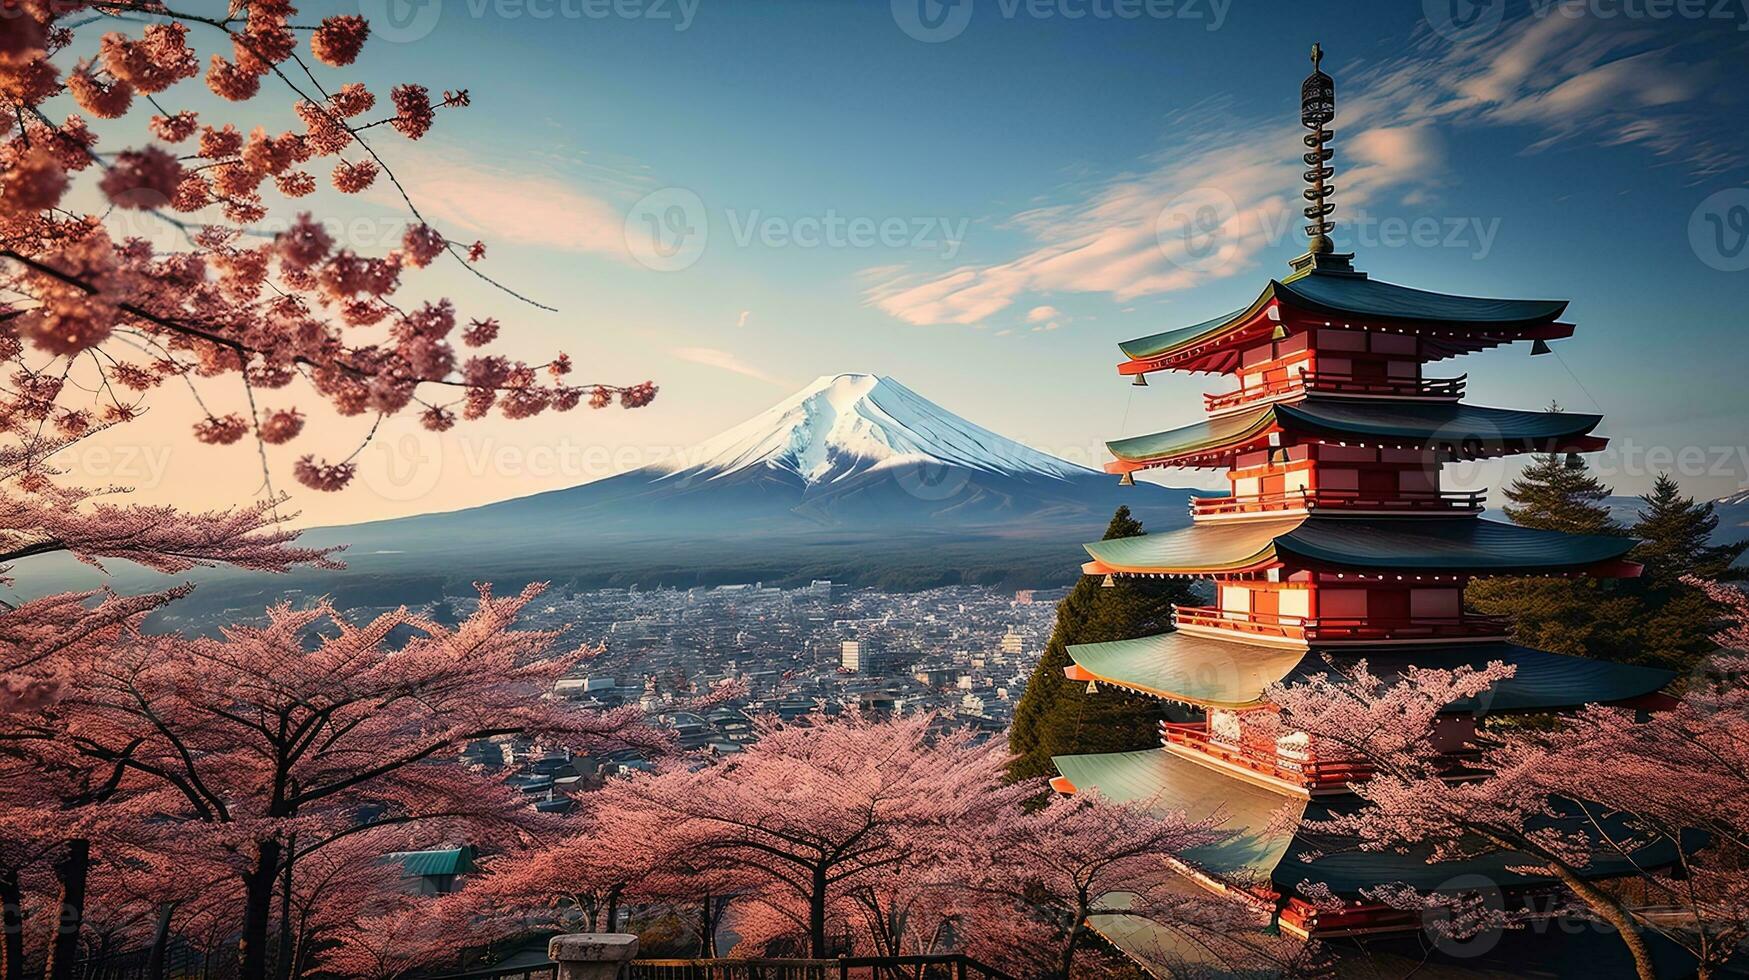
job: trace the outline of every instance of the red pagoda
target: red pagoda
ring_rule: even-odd
[[[1192,721],[1164,723],[1158,750],[1056,757],[1061,793],[1094,787],[1109,798],[1147,800],[1198,819],[1219,813],[1233,838],[1189,855],[1182,871],[1203,884],[1244,890],[1272,908],[1283,931],[1322,937],[1418,929],[1418,920],[1363,899],[1362,890],[1399,881],[1428,891],[1464,873],[1484,873],[1506,888],[1547,884],[1512,872],[1512,855],[1457,865],[1431,864],[1413,854],[1338,852],[1317,856],[1282,810],[1297,808],[1303,823],[1358,804],[1348,786],[1368,776],[1363,763],[1331,753],[1302,733],[1284,735],[1259,722],[1268,686],[1358,659],[1386,678],[1409,666],[1452,668],[1504,660],[1517,672],[1475,703],[1451,705],[1434,736],[1443,744],[1462,746],[1486,714],[1555,712],[1589,703],[1630,703],[1654,697],[1673,677],[1665,671],[1534,651],[1507,641],[1507,623],[1465,610],[1464,586],[1480,576],[1634,576],[1629,539],[1535,530],[1483,519],[1483,494],[1442,489],[1441,464],[1524,453],[1584,453],[1604,448],[1596,415],[1485,408],[1464,403],[1465,378],[1429,376],[1428,364],[1520,340],[1545,354],[1548,341],[1571,336],[1564,301],[1487,299],[1423,291],[1371,279],[1330,241],[1333,84],[1313,48],[1313,71],[1301,88],[1309,249],[1245,307],[1198,324],[1123,343],[1119,373],[1140,385],[1157,370],[1226,375],[1230,390],[1205,396],[1202,422],[1109,443],[1116,475],[1162,466],[1224,469],[1231,493],[1192,500],[1192,525],[1178,531],[1087,544],[1086,573],[1107,578],[1175,576],[1212,579],[1212,605],[1177,608],[1172,633],[1070,647],[1069,679],[1144,693],[1189,708]],[[1099,916],[1093,926],[1144,962],[1158,937],[1129,916]],[[1347,900],[1340,912],[1321,911],[1296,893],[1308,881]]]

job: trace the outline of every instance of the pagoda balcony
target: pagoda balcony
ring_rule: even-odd
[[[1176,606],[1173,616],[1176,628],[1207,635],[1230,634],[1233,638],[1272,643],[1303,644],[1418,642],[1445,640],[1498,640],[1507,637],[1509,624],[1505,618],[1471,614],[1453,617],[1426,616],[1401,618],[1358,617],[1309,617],[1226,610],[1210,606]]]
[[[1401,490],[1391,494],[1365,493],[1353,490],[1318,489],[1246,496],[1192,497],[1190,510],[1195,521],[1212,521],[1277,516],[1324,511],[1360,513],[1412,513],[1423,516],[1438,515],[1468,516],[1481,513],[1485,503],[1485,492]]]
[[[1236,742],[1215,736],[1204,721],[1190,722],[1161,722],[1160,729],[1162,744],[1169,749],[1198,753],[1224,766],[1304,789],[1314,795],[1346,792],[1349,784],[1370,778],[1374,770],[1371,765],[1358,758],[1319,758],[1315,754],[1283,753],[1272,743],[1241,740]]]
[[[1455,401],[1463,397],[1468,375],[1453,378],[1417,379],[1364,378],[1352,375],[1311,371],[1221,394],[1204,394],[1206,412],[1217,415],[1264,403],[1289,400],[1312,394],[1366,398],[1413,399]]]

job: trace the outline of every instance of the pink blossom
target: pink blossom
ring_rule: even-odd
[[[0,172],[0,196],[9,211],[32,212],[48,209],[57,205],[68,184],[68,179],[60,163],[50,151],[39,145],[28,150],[12,161],[11,166]]]
[[[390,124],[410,140],[417,140],[430,130],[434,120],[434,113],[430,104],[428,92],[422,85],[403,84],[392,88],[391,95],[397,114]]]
[[[96,78],[87,66],[81,65],[68,78],[66,84],[69,92],[80,107],[92,115],[103,119],[115,119],[125,115],[132,101],[133,86],[125,80],[115,79],[107,83]]]
[[[99,185],[107,197],[120,208],[149,209],[162,207],[170,201],[184,177],[183,166],[174,156],[156,147],[148,147],[142,150],[120,152]]]
[[[170,143],[179,143],[191,136],[197,127],[197,115],[190,111],[181,111],[167,117],[159,115],[152,116],[150,122],[153,133],[160,139]]]
[[[463,335],[463,343],[470,347],[478,347],[490,344],[498,335],[501,326],[496,319],[489,318],[472,320],[468,328]]]
[[[403,247],[410,265],[423,268],[444,252],[446,245],[443,235],[428,225],[423,223],[409,227],[403,237]]]
[[[312,35],[311,48],[313,55],[322,62],[337,67],[351,64],[359,54],[369,34],[368,24],[363,17],[352,15],[338,15],[325,18]]]
[[[247,101],[259,93],[261,75],[238,65],[228,62],[221,55],[213,54],[206,77],[208,88],[222,98],[232,101]]]
[[[374,181],[377,171],[376,165],[367,159],[356,163],[342,162],[335,167],[332,174],[332,180],[334,187],[344,193],[358,193],[369,187]]]
[[[298,460],[294,467],[294,475],[300,483],[312,489],[325,492],[334,492],[342,489],[354,478],[355,466],[349,462],[342,462],[331,464],[318,462],[312,455],[306,455]]]
[[[234,413],[221,416],[210,416],[194,425],[195,438],[201,442],[218,445],[231,444],[240,440],[249,430],[249,423],[243,416]]]

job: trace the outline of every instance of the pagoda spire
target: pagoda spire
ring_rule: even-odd
[[[1334,204],[1327,200],[1335,188],[1327,183],[1335,171],[1329,165],[1333,152],[1328,145],[1334,134],[1326,127],[1334,118],[1335,97],[1333,79],[1319,68],[1323,55],[1321,45],[1314,43],[1311,49],[1312,72],[1303,82],[1301,88],[1301,125],[1310,131],[1302,139],[1308,150],[1302,158],[1307,168],[1302,177],[1309,186],[1302,194],[1309,203],[1302,211],[1310,223],[1304,227],[1310,241],[1309,250],[1313,253],[1328,253],[1335,250],[1329,235],[1335,225],[1327,219],[1334,210]]]
[[[1337,255],[1330,233],[1335,227],[1330,218],[1336,206],[1329,199],[1336,188],[1329,182],[1335,171],[1330,163],[1334,152],[1329,145],[1334,135],[1328,127],[1335,115],[1335,86],[1332,77],[1320,69],[1324,53],[1320,44],[1314,43],[1311,49],[1312,73],[1305,78],[1301,87],[1301,124],[1308,132],[1302,138],[1307,151],[1301,155],[1306,168],[1301,176],[1308,186],[1301,192],[1308,204],[1301,210],[1308,223],[1304,228],[1309,240],[1307,252],[1290,263],[1298,272],[1319,269],[1330,271],[1350,271],[1349,256]]]

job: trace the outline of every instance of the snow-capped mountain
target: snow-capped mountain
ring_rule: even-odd
[[[902,589],[963,582],[1038,586],[1071,581],[1078,575],[1082,542],[1098,538],[1119,504],[1129,503],[1150,528],[1165,529],[1187,523],[1187,492],[1146,484],[1120,488],[1115,477],[1057,458],[957,416],[892,379],[862,373],[824,376],[771,408],[665,462],[582,485],[465,510],[310,532],[308,543],[348,542],[349,570],[337,577],[294,572],[264,588],[385,594],[416,579],[455,592],[474,578],[506,583],[544,579],[590,584],[794,583],[823,578]]]
[[[929,463],[997,474],[1073,480],[1095,472],[1033,449],[949,413],[891,378],[865,374],[841,374],[822,377],[764,412],[690,449],[668,467],[675,473],[705,473],[716,479],[758,466],[798,476],[809,485],[832,483],[885,467]]]

